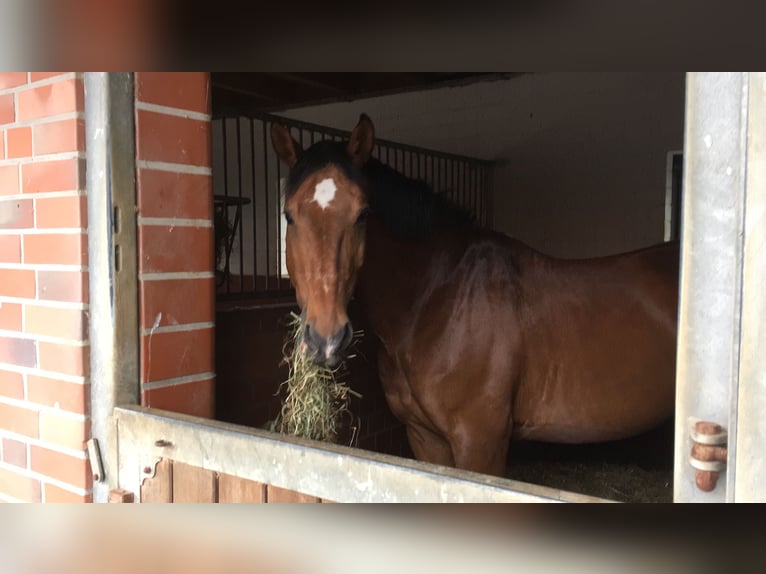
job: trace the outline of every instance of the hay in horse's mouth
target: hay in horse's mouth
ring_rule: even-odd
[[[290,334],[283,349],[283,361],[287,364],[289,371],[288,378],[280,385],[279,392],[285,393],[280,413],[271,428],[284,434],[328,442],[338,442],[343,418],[354,420],[349,407],[351,396],[362,397],[340,380],[340,366],[333,368],[318,364],[314,361],[303,343],[304,327],[299,315],[291,313]]]

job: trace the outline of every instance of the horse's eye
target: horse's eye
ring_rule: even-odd
[[[290,225],[294,223],[294,221],[291,215],[288,211],[285,211],[284,214],[285,219],[288,225]]]
[[[365,223],[369,214],[369,208],[365,207],[361,211],[358,216],[357,219],[356,223],[361,225]]]

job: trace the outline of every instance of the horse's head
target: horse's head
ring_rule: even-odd
[[[285,126],[274,123],[271,128],[272,143],[277,154],[290,168],[285,194],[284,215],[287,223],[286,238],[286,264],[295,289],[304,324],[304,341],[317,362],[333,366],[340,362],[352,339],[353,332],[346,311],[364,256],[367,201],[361,169],[370,157],[374,143],[374,127],[367,115],[362,115],[348,142],[340,143],[327,141],[316,143],[304,151]]]

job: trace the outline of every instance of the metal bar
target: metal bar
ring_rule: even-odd
[[[468,184],[469,192],[469,210],[475,217],[476,213],[476,204],[475,181],[475,170],[473,166],[469,166],[468,177],[469,175],[469,186]]]
[[[277,199],[275,203],[276,211],[277,232],[276,239],[277,248],[276,249],[276,277],[277,289],[281,288],[281,257],[282,246],[281,233],[282,221],[281,214],[282,208],[281,179],[281,162],[277,160],[276,189]],[[303,147],[303,130],[300,130],[299,135],[301,149]]]
[[[244,225],[241,225],[242,204],[241,203],[236,207],[234,230],[238,230],[239,234],[239,244],[238,248],[239,256],[239,286],[240,292],[244,292],[244,275],[245,271],[244,262],[244,252],[243,231]],[[242,179],[242,154],[241,123],[243,120],[239,118],[236,125],[237,145],[237,161],[238,183],[238,197],[242,201],[242,190],[243,184]]]
[[[485,184],[487,192],[485,196],[485,208],[484,212],[485,218],[485,224],[489,227],[493,227],[494,223],[494,171],[487,166],[485,176]]]
[[[223,194],[226,201],[228,197],[229,186],[228,181],[228,168],[229,164],[226,119],[225,117],[221,122],[222,128],[222,146],[224,162],[223,165],[224,176]],[[230,252],[229,243],[231,239],[227,237],[227,241],[224,268],[224,274],[226,286],[226,293],[231,295],[230,260]],[[228,229],[228,203],[224,201],[223,207],[224,219],[226,220]]]
[[[731,443],[725,481],[720,479],[714,491],[706,493],[697,489],[689,459],[691,447],[690,427],[694,418],[716,423],[726,429],[730,437],[736,437],[736,404],[739,370],[745,188],[748,82],[745,73],[688,73],[687,78],[685,146],[685,167],[677,377],[676,436],[674,484],[674,500],[678,502],[716,502],[733,501],[736,451]]]
[[[433,190],[436,191],[435,182],[436,184],[436,179],[434,167],[434,158],[435,157],[431,156],[430,157],[426,159],[430,159],[430,184]]]
[[[448,178],[449,182],[449,196],[452,201],[457,201],[455,194],[455,162],[452,160],[449,164],[449,174]]]
[[[301,439],[257,429],[140,407],[128,407],[115,410],[120,440],[120,487],[138,493],[145,467],[152,468],[163,457],[186,464],[339,502],[610,502],[605,500],[460,470],[441,467],[397,457],[372,453],[351,448]]]
[[[464,164],[464,179],[465,199],[464,201],[466,210],[470,211],[472,202],[471,175],[471,166],[468,164]]]
[[[265,238],[266,268],[264,290],[269,291],[269,256],[270,252],[269,245],[269,227],[268,222],[269,206],[268,197],[270,188],[268,174],[268,166],[269,156],[268,151],[269,147],[267,143],[266,123],[264,122],[263,126],[264,148],[264,192],[265,207],[264,212],[266,216],[264,217],[266,229]],[[258,269],[254,274],[254,286],[257,288]],[[280,161],[277,158],[277,163]]]
[[[443,166],[443,160],[437,157],[437,174],[435,188],[436,192],[442,192],[443,182],[442,170]]]
[[[267,291],[263,289],[254,294],[258,301],[272,299],[270,298],[292,297],[294,294],[294,288],[288,289],[272,289]],[[229,301],[247,301],[241,294],[235,293],[228,295],[224,293],[217,296],[217,300],[222,302]]]
[[[487,195],[489,194],[489,190],[487,188],[487,172],[486,168],[482,167],[481,170],[481,204],[479,210],[479,214],[480,220],[482,225],[487,225]]]
[[[479,209],[479,205],[478,174],[478,169],[473,165],[471,169],[472,187],[472,202],[473,206],[472,209],[474,215],[479,222],[479,217],[478,213]]]
[[[256,120],[250,119],[251,149],[252,179],[252,215],[253,245],[253,284],[250,292],[256,293],[256,280],[258,269],[258,259],[257,224],[257,205],[256,164],[255,136]]]
[[[735,452],[736,461],[729,460],[729,466],[734,468],[735,483],[734,502],[766,502],[766,459],[763,455],[763,447],[766,442],[766,355],[766,293],[764,286],[766,282],[766,174],[766,72],[749,73],[746,174],[743,270],[742,312],[739,385]]]
[[[422,161],[422,157],[420,153],[416,152],[415,154],[416,162],[416,167],[417,179],[423,179],[422,164],[421,159]]]
[[[137,404],[139,400],[139,335],[136,182],[134,106],[134,81],[132,73],[88,73],[84,75],[85,94],[86,178],[88,223],[89,284],[90,392],[92,436],[102,447],[115,444],[110,419],[115,405]],[[93,483],[93,497],[95,502],[107,502],[109,490],[117,485],[117,468],[113,450],[108,448],[109,456],[101,460],[105,475]]]

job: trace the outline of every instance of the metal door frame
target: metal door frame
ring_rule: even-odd
[[[766,438],[766,425],[762,420],[766,409],[766,358],[762,350],[763,331],[766,326],[766,251],[766,167],[766,75],[762,73],[691,73],[687,74],[683,219],[678,351],[674,502],[740,502],[766,499],[766,465],[758,448]],[[698,420],[719,424],[726,434],[727,457],[722,462],[692,460],[692,425]],[[701,491],[695,483],[695,473],[716,472],[699,468],[721,468],[717,484],[712,492]]]

